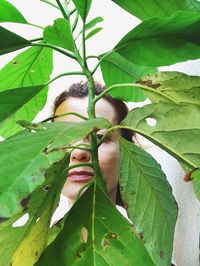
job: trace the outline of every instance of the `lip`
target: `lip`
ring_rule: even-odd
[[[83,171],[75,171],[69,172],[68,177],[66,177],[72,181],[77,182],[88,182],[93,179],[94,174],[93,172],[85,171],[81,170]]]

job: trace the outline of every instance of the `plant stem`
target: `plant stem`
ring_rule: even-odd
[[[81,163],[79,164],[75,164],[70,166],[65,170],[67,171],[71,170],[71,169],[83,166],[88,166],[92,168],[93,168],[93,164],[91,163]]]
[[[30,23],[28,23],[28,25],[36,27],[44,30],[44,27],[34,24]]]
[[[56,115],[49,117],[46,119],[40,122],[41,123],[47,122],[51,120],[54,120],[55,118],[62,117],[68,115],[73,115],[78,117],[84,120],[88,120],[89,119],[77,113],[73,112],[69,112],[67,113],[59,115]]]
[[[39,41],[43,40],[43,37],[39,37],[41,38],[37,38],[29,40],[29,42],[32,42]]]
[[[77,71],[75,72],[69,72],[63,73],[57,76],[50,80],[51,81],[46,82],[45,86],[47,86],[51,83],[58,79],[59,78],[64,76],[75,75],[84,75],[84,73],[82,72]]]
[[[98,68],[103,59],[111,53],[114,52],[112,50],[110,51],[105,54],[99,59],[99,57],[96,57],[100,60],[99,61],[92,71],[92,74],[94,74]],[[91,59],[91,56],[90,57]]]
[[[83,21],[82,34],[82,54],[83,58],[84,66],[86,66],[86,55],[85,40],[85,21]]]
[[[61,0],[56,0],[57,3],[60,10],[62,14],[65,19],[69,20],[69,15],[63,7],[60,1]]]
[[[59,7],[50,1],[46,0],[39,0],[46,3],[58,9],[59,9]]]
[[[77,10],[75,7],[74,9],[70,11],[70,16]]]
[[[77,146],[62,146],[64,147],[60,147],[54,148],[48,152],[46,152],[47,154],[54,151],[59,150],[74,149],[72,150],[76,149],[85,150],[90,152],[92,150],[90,148],[86,148]]]
[[[79,14],[77,13],[73,24],[72,27],[72,31],[73,33],[77,25],[79,17]]]
[[[93,184],[93,181],[91,181],[87,183],[80,188],[76,196],[74,203],[77,202],[80,197],[81,192],[86,188],[92,184]]]
[[[46,43],[45,44],[43,43],[31,43],[30,46],[37,46],[51,48],[71,58],[77,60],[76,56],[70,53],[65,51],[66,50],[61,49],[56,46]]]
[[[154,89],[147,86],[142,85],[138,83],[124,83],[120,84],[116,84],[111,86],[105,90],[99,95],[94,99],[95,104],[99,99],[100,99],[108,92],[113,89],[119,87],[138,87],[144,90],[154,92],[152,93],[156,93],[160,95],[177,104],[179,104],[179,102],[175,99],[168,95],[164,94],[163,93],[159,91]]]

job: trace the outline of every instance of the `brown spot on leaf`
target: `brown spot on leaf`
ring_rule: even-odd
[[[17,59],[16,61],[11,62],[15,65],[19,64],[18,63]]]
[[[123,187],[121,185],[120,187],[120,191],[123,191]]]
[[[88,233],[88,231],[84,226],[81,231],[81,235],[83,243],[87,243]]]
[[[145,238],[144,237],[142,232],[138,233],[138,235],[140,238],[141,239]]]
[[[42,57],[40,57],[41,62],[43,60],[45,59]]]
[[[109,246],[110,244],[106,238],[103,238],[102,243],[101,243],[103,247]]]
[[[130,194],[131,195],[136,195],[135,191],[131,191]]]
[[[129,261],[128,259],[127,264],[130,264],[130,260]]]
[[[23,208],[23,211],[28,210],[28,207],[29,209],[28,203],[31,197],[31,195],[29,195],[29,196],[21,200],[21,204]]]
[[[161,250],[160,253],[160,258],[163,259],[164,257],[164,251]]]
[[[144,81],[140,80],[135,83],[139,83],[139,84],[147,86],[155,89],[161,86],[161,84],[160,83],[154,84],[153,85],[152,80],[150,80]]]
[[[184,176],[184,181],[187,182],[191,181],[192,179],[191,178],[191,174],[195,171],[199,169],[200,168],[194,168],[193,170],[188,173]]]
[[[38,127],[38,124],[33,124],[33,127],[36,128]]]
[[[128,203],[127,203],[123,201],[123,206],[125,210],[128,210]]]
[[[110,233],[110,238],[113,238],[111,239],[115,238],[116,240],[117,236],[115,233]]]
[[[76,252],[76,256],[79,258],[81,258],[81,257],[80,253]]]
[[[154,245],[156,246],[157,245],[157,241],[154,241]]]
[[[36,251],[35,256],[38,256],[38,251]]]
[[[9,219],[5,217],[1,217],[0,219],[0,223],[4,222],[5,221]]]

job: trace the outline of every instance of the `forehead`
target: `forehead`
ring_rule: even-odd
[[[88,97],[79,98],[77,97],[70,97],[64,101],[60,104],[56,110],[55,114],[57,115],[62,114],[69,112],[75,112],[87,117],[88,117],[87,111],[88,107]],[[97,117],[103,117],[109,120],[112,124],[112,125],[116,125],[117,123],[117,114],[114,107],[113,107],[111,103],[104,99],[101,99],[96,103],[95,108],[95,112]],[[82,121],[82,119],[72,115],[67,115],[69,116],[59,117],[61,118],[56,118],[55,121],[63,121],[74,122],[78,122]]]

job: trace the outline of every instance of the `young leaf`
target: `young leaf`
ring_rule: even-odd
[[[61,18],[59,18],[55,20],[53,26],[47,26],[44,30],[44,31],[43,35],[45,40],[51,44],[58,46],[71,51],[74,52],[73,38],[69,22],[65,19]]]
[[[1,39],[0,46],[0,55],[8,53],[22,48],[26,47],[30,45],[30,43],[29,41],[14,33],[0,26],[0,41]]]
[[[87,16],[89,12],[92,1],[93,0],[82,0],[84,1],[76,0],[72,0],[78,11],[83,21],[85,21]]]
[[[131,225],[116,209],[112,202],[108,198],[97,186],[96,188],[95,197],[93,197],[94,187],[95,186],[91,185],[76,204],[71,209],[65,221],[64,227],[54,242],[46,248],[36,265],[53,265],[57,264],[62,265],[115,265],[125,265],[129,264],[134,265],[154,265],[142,243],[135,233]]]
[[[156,265],[171,265],[172,249],[173,245],[174,229],[177,216],[177,209],[174,197],[173,197],[171,188],[167,181],[165,176],[161,169],[160,165],[146,152],[132,143],[120,137],[120,157],[119,180],[121,190],[121,194],[128,213],[129,217],[133,223],[134,228],[152,257]]]
[[[152,102],[157,103],[161,101],[165,102],[170,101],[195,104],[200,105],[200,76],[190,76],[186,74],[179,72],[160,72],[155,75],[151,73],[137,82],[141,84],[147,86],[153,90],[146,90],[141,88],[147,96]]]
[[[0,72],[0,82],[1,84],[0,91],[4,91],[8,89],[21,87],[21,95],[27,94],[27,91],[25,87],[43,84],[48,81],[53,68],[52,63],[52,49],[40,47],[31,47],[16,57],[3,68]],[[0,136],[7,137],[22,129],[16,123],[17,120],[27,120],[32,121],[38,112],[42,109],[45,104],[47,96],[47,87],[40,91],[39,93],[22,107],[13,117],[8,123],[4,125],[4,127],[0,129]]]
[[[157,69],[153,67],[139,66],[127,60],[123,57],[117,53],[113,51],[106,56],[101,62],[100,65],[104,80],[105,84],[106,84],[107,88],[115,84],[126,83],[133,83],[145,76],[149,73],[157,73]],[[120,87],[113,89],[108,93],[113,97],[128,102],[132,101],[136,102],[141,101],[145,101],[146,97],[140,89],[135,87]],[[105,55],[101,55],[100,57],[100,58]]]
[[[96,28],[91,31],[86,35],[85,40],[89,39],[90,38],[95,35],[103,29],[102,27],[97,27],[99,28]]]
[[[166,102],[168,103],[150,104],[145,106],[131,111],[122,123],[122,125],[126,126],[138,133],[142,135],[160,147],[168,152],[173,156],[191,168],[191,169],[199,167],[200,163],[200,141],[199,143],[200,135],[200,110],[198,105],[186,104],[175,104]],[[153,125],[149,123],[149,119],[153,119],[154,123]]]
[[[25,212],[21,212],[21,213],[5,221],[0,224],[0,265],[10,265],[14,252],[13,265],[17,264],[17,259],[19,258],[16,254],[20,253],[20,257],[21,262],[19,264],[28,265],[33,265],[40,255],[40,253],[44,248],[47,241],[47,235],[46,233],[49,228],[49,221],[52,214],[57,206],[59,199],[61,190],[66,179],[66,174],[65,169],[67,168],[69,161],[69,156],[66,154],[62,161],[58,162],[56,165],[52,165],[47,171],[47,175],[45,179],[45,182],[32,193],[27,205],[26,215],[29,215],[27,222],[23,226],[13,227],[12,224],[16,225],[17,220],[19,224],[19,218],[23,216]],[[42,232],[35,234],[36,228]],[[29,261],[25,264],[25,260],[29,260]],[[41,219],[43,222],[38,223]],[[45,234],[42,233],[44,229]],[[44,212],[47,210],[46,214]]]
[[[98,23],[103,21],[103,18],[101,17],[97,17],[93,19],[85,25],[85,30],[88,30],[92,28]]]
[[[200,4],[198,1],[194,0],[182,0],[180,4],[179,0],[161,1],[158,2],[154,0],[142,0],[144,1],[136,0],[111,0],[127,11],[137,17],[143,20],[147,19],[151,17],[166,17],[171,15],[177,11],[186,11],[194,13],[199,13],[200,9]]]
[[[9,118],[9,117],[15,113],[25,104],[33,97],[41,91],[44,87],[44,85],[35,85],[37,86],[19,87],[21,88],[12,89],[1,92],[0,93],[0,123],[4,121]]]
[[[28,23],[22,14],[10,3],[4,0],[0,0],[0,22],[9,22],[22,23],[26,24]]]
[[[164,66],[191,59],[196,59],[200,57],[200,37],[199,33],[200,23],[200,15],[186,12],[178,12],[170,17],[164,18],[152,18],[145,21],[140,24],[128,33],[116,46],[114,50],[128,60],[140,65],[153,66]]]
[[[88,120],[80,123],[69,123],[65,122],[47,123],[42,124],[43,128],[36,132],[26,132],[15,137],[9,138],[8,140],[0,142],[0,151],[1,149],[0,158],[1,163],[0,166],[0,217],[10,217],[23,209],[22,202],[38,185],[42,184],[45,179],[45,169],[49,167],[49,165],[63,157],[63,153],[58,150],[53,151],[54,148],[57,149],[61,148],[66,145],[69,145],[81,139],[93,131],[94,127],[101,128],[106,128],[110,126],[110,123],[105,118],[97,118],[92,120]],[[35,123],[35,129],[39,126]],[[16,157],[16,150],[17,152],[17,160]]]

